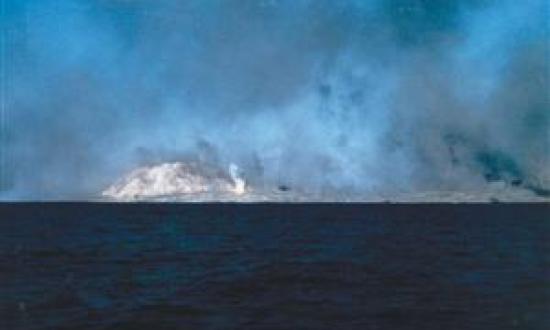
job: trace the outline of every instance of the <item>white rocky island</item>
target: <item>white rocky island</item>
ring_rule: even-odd
[[[121,201],[191,199],[195,198],[208,199],[208,197],[219,196],[224,199],[245,194],[247,190],[246,183],[243,178],[239,176],[239,170],[236,164],[230,164],[228,173],[212,170],[205,171],[194,163],[173,162],[137,168],[110,186],[102,192],[102,196],[109,199]]]
[[[236,164],[230,163],[226,170],[192,161],[188,162],[179,161],[141,167],[130,172],[101,192],[103,200],[127,202],[144,201],[187,202],[406,202],[422,203],[427,202],[530,202],[550,202],[547,196],[537,195],[531,190],[509,184],[501,181],[488,183],[474,189],[428,189],[420,191],[410,191],[397,189],[362,192],[353,192],[334,189],[310,190],[285,185],[269,184],[254,186],[245,179],[245,175]]]

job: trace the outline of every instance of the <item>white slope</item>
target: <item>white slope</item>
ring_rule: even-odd
[[[224,195],[228,194],[243,195],[246,191],[246,184],[243,178],[239,176],[237,165],[231,164],[229,170],[229,175],[210,175],[201,174],[194,166],[181,162],[173,162],[152,166],[142,167],[134,170],[117,182],[110,186],[102,192],[102,196],[110,199],[119,200],[140,200],[182,197],[187,195],[216,194]]]

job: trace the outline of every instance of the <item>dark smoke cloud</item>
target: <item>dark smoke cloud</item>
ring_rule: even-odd
[[[548,6],[545,0],[505,1],[352,0],[346,1],[280,0],[206,1],[135,0],[24,0],[4,3],[3,23],[5,54],[4,79],[5,123],[0,142],[3,154],[1,195],[5,198],[82,198],[93,196],[126,171],[139,165],[193,157],[225,168],[230,161],[239,164],[254,184],[289,183],[307,190],[368,191],[481,188],[489,181],[501,180],[543,193],[550,186],[549,159],[549,93]]]

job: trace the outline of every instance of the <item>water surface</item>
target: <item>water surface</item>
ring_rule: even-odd
[[[161,204],[25,203],[27,204],[0,204],[0,329],[398,329],[544,329],[549,323],[550,281],[549,204],[405,205],[379,204]]]

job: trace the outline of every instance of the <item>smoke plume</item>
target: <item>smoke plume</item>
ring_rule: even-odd
[[[406,0],[216,0],[194,1],[158,0],[5,0],[2,15],[2,110],[0,199],[92,198],[125,173],[142,166],[192,159],[211,168],[225,169],[236,163],[249,184],[257,186],[282,185],[307,191],[364,192],[480,189],[496,180],[544,195],[550,186],[549,92],[548,3],[543,0],[475,0],[453,1]]]

